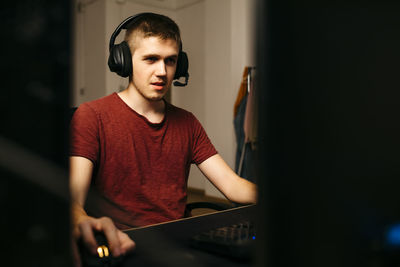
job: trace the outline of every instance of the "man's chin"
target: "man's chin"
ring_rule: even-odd
[[[146,97],[147,100],[152,102],[156,102],[160,101],[164,98],[164,94],[161,95],[151,96]]]
[[[162,97],[160,98],[152,98],[148,99],[149,101],[154,102],[158,102],[162,100],[164,98]]]
[[[138,91],[147,101],[156,102],[161,101],[167,93],[169,91],[165,89],[164,90],[145,92],[138,90]]]

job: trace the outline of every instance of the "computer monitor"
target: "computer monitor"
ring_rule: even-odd
[[[400,182],[400,104],[400,63],[400,3],[395,1],[308,1],[270,0],[258,2],[257,15],[258,19],[257,78],[259,117],[259,137],[257,170],[260,189],[260,219],[258,231],[258,266],[342,266],[399,266]]]
[[[71,15],[72,5],[71,1],[18,0],[5,2],[1,9],[2,22],[0,26],[2,38],[1,60],[0,123],[0,218],[1,240],[0,245],[1,256],[0,266],[72,266],[70,250],[70,238],[66,148],[68,134],[67,125],[70,88],[71,34]]]

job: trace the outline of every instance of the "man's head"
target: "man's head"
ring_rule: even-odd
[[[181,46],[181,42],[179,29],[175,22],[166,16],[150,13],[146,13],[139,16],[126,26],[125,42],[129,47],[132,63],[132,70],[129,76],[130,86],[146,99],[152,101],[160,101],[170,88],[174,79]]]
[[[179,55],[174,80],[185,76],[185,83],[178,82],[174,82],[175,85],[180,86],[186,86],[188,81],[189,74],[188,73],[188,61],[187,54],[182,49],[182,44],[179,29],[175,22],[166,16],[152,13],[141,13],[127,18],[118,26],[111,36],[109,44],[110,54],[108,60],[108,64],[111,71],[116,73],[122,77],[126,77],[130,76],[130,82],[132,78],[132,55],[137,48],[138,41],[137,40],[150,37],[156,37],[161,40],[173,40],[179,46]],[[115,44],[115,40],[122,29],[126,29],[125,40],[119,44]]]
[[[136,19],[126,26],[125,40],[128,44],[133,55],[135,48],[135,42],[136,38],[157,37],[163,40],[169,39],[173,40],[177,43],[179,48],[181,49],[181,40],[179,27],[177,25],[173,20],[166,16],[158,14],[150,13],[146,13],[141,15]]]

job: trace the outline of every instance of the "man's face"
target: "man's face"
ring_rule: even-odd
[[[169,39],[163,40],[158,37],[143,37],[137,36],[135,39],[135,47],[132,58],[133,73],[133,77],[132,81],[134,86],[145,99],[152,101],[157,101],[162,99],[171,86],[176,69],[177,60],[178,58],[179,48],[175,40]]]

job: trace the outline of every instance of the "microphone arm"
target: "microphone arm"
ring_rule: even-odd
[[[187,85],[188,83],[189,78],[189,74],[187,73],[185,76],[185,81],[186,82],[182,83],[179,81],[174,81],[173,84],[174,86],[183,87]]]

